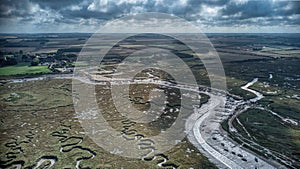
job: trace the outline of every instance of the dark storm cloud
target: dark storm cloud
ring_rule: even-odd
[[[217,21],[215,24],[218,26],[222,25],[226,26],[235,25],[248,25],[259,26],[290,25],[299,26],[300,1],[271,1],[267,0],[265,1],[250,1],[243,3],[235,3],[231,2],[227,4],[220,12],[220,16],[216,19]]]
[[[110,0],[50,0],[2,0],[0,6],[0,12],[1,22],[16,17],[15,21],[24,24],[33,24],[37,25],[50,24],[67,24],[76,27],[78,23],[91,24],[103,22],[130,14],[144,12],[159,12],[173,14],[191,21],[201,21],[202,24],[209,26],[251,25],[276,25],[280,24],[293,25],[299,25],[300,9],[300,1],[252,0],[163,0],[120,0],[118,1]],[[87,23],[83,20],[89,20]]]
[[[4,17],[21,16],[22,16],[30,14],[27,12],[31,10],[30,7],[29,1],[25,0],[24,1],[14,0],[1,0],[0,7],[0,17]]]
[[[285,16],[295,14],[299,14],[300,10],[299,9],[300,2],[294,1],[282,1],[274,3],[275,2],[267,0],[265,1],[249,1],[245,3],[240,4],[231,2],[227,4],[225,8],[222,10],[221,14],[227,16],[225,15],[232,16],[237,15],[239,20],[240,19],[244,19],[260,17],[282,16]]]
[[[184,4],[180,3],[180,0],[164,0],[163,2],[152,0],[126,2],[128,1],[119,2],[121,1],[109,1],[103,7],[99,2],[102,0],[87,0],[83,1],[77,0],[51,0],[47,1],[43,0],[5,0],[1,2],[1,17],[10,16],[22,16],[26,17],[32,13],[32,6],[37,5],[42,9],[47,10],[53,10],[57,11],[62,14],[68,18],[72,19],[72,17],[89,18],[98,18],[109,19],[114,18],[131,13],[138,12],[138,10],[145,12],[157,12],[168,13],[188,17],[192,14],[199,12],[202,4],[207,4],[211,6],[223,5],[226,4],[227,0],[217,1],[206,0],[202,1],[193,0],[189,0]],[[72,10],[72,6],[76,6],[80,7],[80,10]],[[87,9],[93,4],[95,4],[95,9]],[[96,8],[105,8],[107,11],[101,11]]]
[[[83,1],[79,0],[47,0],[49,1],[45,0],[30,0],[34,3],[36,3],[40,5],[40,7],[44,8],[48,8],[56,10],[59,10],[66,7],[71,5],[78,4]]]

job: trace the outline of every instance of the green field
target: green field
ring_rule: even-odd
[[[0,76],[4,76],[19,75],[36,74],[42,74],[51,73],[51,70],[46,66],[30,66],[30,63],[19,63],[19,64],[11,66],[8,66],[0,68]]]

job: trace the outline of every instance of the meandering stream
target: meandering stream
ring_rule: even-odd
[[[273,168],[278,168],[283,167],[275,162],[266,161],[254,154],[242,148],[238,144],[234,142],[222,131],[220,126],[221,122],[227,118],[236,111],[237,107],[244,105],[249,102],[254,103],[263,98],[264,96],[258,92],[248,88],[252,85],[257,82],[258,78],[252,79],[252,81],[241,87],[242,89],[250,92],[256,95],[256,97],[244,102],[234,100],[232,105],[225,109],[222,105],[226,98],[226,92],[221,93],[218,91],[211,91],[207,88],[201,86],[202,90],[199,90],[199,86],[190,86],[187,84],[174,84],[169,82],[154,80],[140,80],[136,81],[122,80],[114,82],[111,82],[111,85],[130,84],[150,84],[148,83],[156,84],[192,91],[210,96],[209,102],[198,108],[194,108],[194,113],[187,119],[186,126],[193,129],[188,135],[189,140],[198,148],[200,152],[204,154],[220,168],[250,168]],[[67,75],[56,77],[52,75],[48,75],[37,78],[21,79],[15,79],[8,81],[12,83],[39,80],[52,79],[72,79],[72,75]],[[102,82],[100,83],[87,79],[81,79],[75,78],[85,83],[98,84],[106,84]],[[162,166],[166,162],[167,158],[163,158],[162,162],[158,163],[158,166]],[[51,166],[56,162],[50,160]],[[155,160],[156,156],[153,156],[150,160]],[[139,133],[134,133],[134,139],[137,139],[135,135]],[[39,161],[37,164],[43,163],[45,161]],[[152,149],[149,145],[147,148]]]

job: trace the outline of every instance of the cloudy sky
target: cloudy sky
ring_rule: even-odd
[[[0,5],[0,33],[27,33],[88,32],[92,33],[99,29],[104,24],[118,18],[129,15],[146,12],[158,12],[171,14],[185,19],[198,26],[203,32],[216,33],[224,32],[229,33],[235,32],[248,33],[290,33],[295,32],[300,33],[300,0],[1,0]]]

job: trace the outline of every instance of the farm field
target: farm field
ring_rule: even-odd
[[[0,68],[0,76],[8,76],[23,75],[27,75],[42,74],[46,74],[51,73],[50,69],[48,69],[48,66],[30,66],[30,64],[28,63],[19,63],[19,64],[11,66],[8,66]]]

